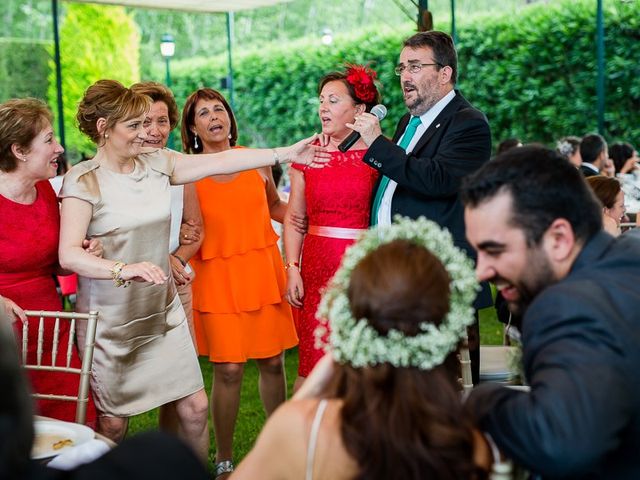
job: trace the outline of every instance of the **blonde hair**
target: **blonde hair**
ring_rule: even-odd
[[[105,130],[112,129],[118,122],[141,116],[148,112],[152,102],[151,98],[123,86],[120,82],[113,80],[99,80],[87,89],[78,107],[77,118],[79,129],[95,143],[99,144],[103,132],[99,132],[97,126],[98,119],[103,118],[107,121]]]
[[[26,98],[22,99],[13,99],[0,104],[0,171],[10,172],[16,169],[18,160],[11,150],[12,145],[17,145],[26,151],[28,151],[34,138],[45,128],[47,122],[51,123],[52,115],[46,104],[41,100],[34,98]]]

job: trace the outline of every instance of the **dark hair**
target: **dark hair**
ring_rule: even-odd
[[[364,102],[357,98],[354,86],[346,80],[347,76],[346,72],[339,72],[335,71],[327,74],[322,77],[318,85],[318,96],[326,84],[333,81],[341,81],[346,87],[352,100],[356,105],[364,103],[366,112],[370,112],[373,107],[381,102],[381,96],[376,86],[372,87],[376,90],[376,97],[371,102]]]
[[[0,170],[4,172],[11,172],[17,168],[18,160],[11,149],[12,145],[17,145],[27,152],[36,136],[43,130],[47,122],[51,123],[52,115],[48,107],[43,101],[33,98],[26,98],[22,99],[13,99],[0,104]]]
[[[616,143],[610,146],[609,151],[609,156],[612,160],[615,166],[616,172],[620,172],[627,160],[632,157],[635,150],[631,144],[624,142],[626,143]]]
[[[27,478],[27,470],[29,466],[30,454],[34,436],[32,403],[24,372],[20,365],[16,342],[10,323],[4,311],[4,303],[0,298],[0,383],[3,392],[0,396],[0,478],[9,480]]]
[[[228,114],[230,119],[230,146],[235,146],[237,141],[238,135],[237,125],[233,111],[223,95],[216,90],[209,88],[200,88],[191,94],[187,99],[183,108],[182,117],[181,134],[183,150],[187,153],[200,153],[204,149],[201,141],[196,149],[194,146],[194,140],[195,136],[191,129],[195,122],[195,106],[198,100],[217,100],[221,102]]]
[[[616,198],[621,189],[620,183],[617,179],[600,175],[595,175],[585,179],[603,206],[610,209],[614,206]]]
[[[522,145],[522,142],[517,138],[508,138],[499,143],[496,153],[498,155],[507,151],[513,148],[515,148]]]
[[[452,69],[451,84],[454,85],[457,83],[458,72],[457,59],[457,53],[451,36],[444,32],[438,31],[427,31],[425,32],[419,32],[406,39],[403,43],[403,47],[408,47],[414,49],[430,47],[433,52],[434,60],[437,64],[438,71],[444,66],[448,66]]]
[[[607,147],[606,142],[603,137],[597,134],[588,134],[582,138],[579,149],[583,163],[584,162],[593,164],[600,155]]]
[[[558,153],[540,145],[528,145],[503,153],[464,180],[461,192],[461,198],[464,205],[472,208],[504,192],[509,193],[513,199],[511,224],[523,230],[529,246],[538,245],[544,233],[555,219],[564,218],[570,223],[577,239],[585,242],[602,229],[602,214],[600,205],[578,169]]]
[[[177,126],[179,119],[179,111],[173,94],[169,88],[162,84],[155,82],[150,81],[146,82],[137,83],[131,86],[132,91],[149,96],[153,102],[164,102],[167,106],[170,124],[170,128],[173,129]]]
[[[459,363],[454,351],[442,365],[427,371],[411,368],[398,368],[388,364],[356,369],[349,365],[336,365],[336,372],[325,393],[343,400],[341,411],[341,435],[346,449],[360,467],[355,479],[388,478],[416,479],[429,478],[483,478],[473,461],[474,446],[472,422],[462,408],[458,383]],[[428,322],[439,326],[449,309],[449,276],[441,262],[428,250],[407,240],[395,240],[378,248],[364,257],[353,270],[347,295],[355,318],[366,318],[370,325],[383,335],[393,328],[411,336],[420,332],[419,323]]]
[[[87,89],[79,105],[76,117],[80,131],[89,137],[96,145],[100,144],[104,132],[98,132],[97,122],[101,117],[106,120],[105,131],[111,129],[119,122],[140,116],[148,112],[152,100],[148,96],[135,92],[129,88],[124,87],[120,82],[113,80],[99,80]]]

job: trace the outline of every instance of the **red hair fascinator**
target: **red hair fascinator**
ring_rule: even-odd
[[[377,73],[373,70],[366,66],[347,64],[346,77],[346,81],[353,86],[357,99],[365,103],[369,103],[375,100],[378,92],[374,82],[377,77]]]

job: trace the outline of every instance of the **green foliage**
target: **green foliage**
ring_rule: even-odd
[[[13,39],[0,39],[0,70],[3,74],[0,83],[0,102],[13,98],[31,97],[46,99],[48,86],[47,77],[49,70],[48,64],[50,57],[48,52],[49,42],[40,41],[36,42],[12,38]]]
[[[569,0],[521,9],[515,21],[512,14],[458,19],[460,88],[464,95],[488,115],[495,142],[516,135],[527,142],[536,141],[551,143],[566,134],[582,135],[596,129],[595,4],[590,0]],[[268,46],[238,55],[234,60],[235,109],[240,127],[240,144],[259,146],[287,144],[319,129],[316,113],[317,82],[324,74],[341,66],[345,62],[371,63],[378,72],[389,114],[383,123],[386,134],[391,134],[397,121],[405,112],[397,77],[393,73],[403,39],[413,33],[413,25],[409,23],[392,30],[377,26],[351,35],[336,36],[332,47],[324,47],[311,40],[300,40],[276,46]],[[609,140],[625,139],[637,142],[640,137],[640,67],[637,61],[640,56],[640,2],[616,3],[606,9],[606,135]],[[193,90],[203,86],[219,87],[219,79],[227,74],[226,55],[210,58],[197,58],[172,64],[173,89],[180,105]],[[162,79],[164,74],[159,69],[152,71],[155,78]],[[435,27],[448,31],[446,23]]]
[[[479,21],[460,30],[459,52],[462,68],[461,87],[477,106],[487,113],[495,138],[518,137],[525,141],[538,141],[550,143],[567,134],[581,135],[597,130],[596,87],[596,60],[595,1],[566,1],[552,5],[536,6],[522,12],[517,21],[507,16]],[[622,139],[639,141],[640,135],[640,67],[638,63],[640,56],[640,3],[607,2],[605,14],[606,80],[606,98],[605,135],[610,141]]]
[[[60,29],[62,69],[63,73],[64,117],[68,158],[73,162],[77,161],[81,155],[91,155],[95,150],[93,143],[78,130],[75,118],[78,104],[87,88],[98,79],[109,78],[117,80],[128,86],[139,79],[139,36],[134,22],[122,7],[112,7],[83,4],[68,4],[66,10],[66,14]],[[50,66],[48,98],[50,106],[56,105],[55,68],[51,59]]]

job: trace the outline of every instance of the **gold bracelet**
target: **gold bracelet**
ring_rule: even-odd
[[[127,264],[121,261],[116,261],[114,265],[110,269],[112,279],[116,287],[121,287],[121,286],[125,288],[129,286],[131,282],[130,280],[124,280],[121,276],[122,270]]]
[[[299,262],[287,262],[285,265],[285,270],[289,270],[292,267],[297,267],[295,268],[299,269]]]
[[[274,161],[274,165],[272,166],[278,166],[280,163],[280,158],[276,148],[272,148]]]

